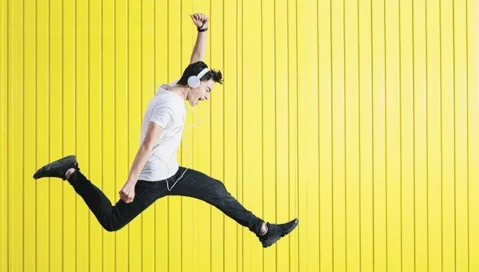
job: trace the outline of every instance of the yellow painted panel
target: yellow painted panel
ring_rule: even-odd
[[[359,115],[359,56],[358,44],[359,40],[358,25],[358,1],[346,0],[344,3],[344,35],[345,39],[344,56],[344,60],[348,64],[344,66],[344,114],[345,122],[344,126],[345,132],[345,171],[345,206],[346,258],[345,269],[348,271],[361,271],[360,258],[360,180],[360,166]]]
[[[320,271],[333,271],[333,227],[332,222],[333,210],[332,185],[333,187],[332,164],[332,100],[332,73],[331,69],[332,63],[332,48],[331,39],[332,35],[331,24],[331,1],[320,1],[318,4],[318,14],[319,24],[324,27],[318,27],[318,40],[324,42],[319,42],[318,49],[318,54],[319,60],[318,69],[319,73],[318,77],[319,81],[318,85],[319,89],[319,162],[319,232],[320,254],[319,259]],[[293,99],[289,103],[295,103]],[[295,171],[290,167],[291,171]]]
[[[417,1],[319,1],[303,0],[121,1],[1,0],[0,13],[0,271],[377,271],[479,271],[479,234],[478,169],[479,107],[477,15],[478,2],[465,0]],[[299,229],[265,250],[252,233],[210,205],[191,198],[172,197],[160,199],[129,225],[114,233],[104,231],[83,201],[68,183],[56,179],[32,180],[32,174],[39,166],[64,155],[77,154],[82,171],[115,204],[139,144],[141,117],[157,86],[178,79],[188,63],[197,33],[188,14],[204,11],[210,18],[205,62],[224,73],[224,85],[215,87],[210,100],[188,110],[184,136],[178,155],[181,164],[208,174],[224,183],[229,192],[254,214],[268,221],[283,222],[299,216]]]
[[[358,135],[360,144],[359,148],[360,172],[358,177],[360,186],[360,241],[361,271],[373,271],[374,267],[374,259],[375,255],[374,240],[374,184],[373,172],[374,168],[373,153],[374,140],[372,136],[373,134],[373,96],[372,87],[373,82],[372,74],[373,70],[371,59],[373,55],[372,40],[372,11],[371,7],[372,3],[360,1],[358,13],[359,18],[358,27],[359,31],[358,36],[359,39],[358,44],[359,58],[358,63],[359,97],[359,131]]]
[[[275,48],[274,29],[275,25],[274,20],[274,1],[269,0],[265,0],[261,2],[261,9],[262,13],[261,20],[261,33],[271,33],[268,38],[262,34],[260,51],[261,49],[260,63],[263,73],[260,88],[261,96],[257,96],[261,102],[261,117],[262,121],[260,142],[263,155],[261,159],[263,180],[262,185],[263,219],[276,221],[276,199],[275,194],[277,181],[276,170],[276,121],[275,123],[276,115],[275,104],[276,100],[275,69]],[[271,250],[265,251],[263,256],[264,260],[263,270],[268,271],[277,271],[277,249],[275,244]],[[256,209],[253,213],[258,213],[261,211]]]
[[[62,9],[62,1],[54,0],[50,0],[50,16],[49,23],[50,31],[49,40],[50,60],[49,75],[48,79],[49,85],[48,108],[50,121],[49,122],[49,158],[60,158],[63,154],[63,139],[61,131],[63,131],[63,121],[64,115],[62,114],[63,102],[63,49],[62,42],[63,38]],[[60,271],[63,267],[63,253],[62,249],[63,239],[63,215],[62,211],[63,205],[63,181],[56,179],[49,182],[49,195],[50,193],[49,203],[50,222],[48,223],[50,234],[50,248],[49,252],[50,264],[51,271]]]
[[[155,1],[154,14],[154,73],[154,80],[155,86],[161,82],[170,82],[169,69],[168,65],[169,53],[168,47],[169,41],[167,34],[169,28],[168,5],[168,1]],[[169,226],[168,222],[169,214],[169,200],[164,198],[157,201],[157,203],[154,207],[155,211],[155,241],[154,245],[155,253],[155,271],[168,271],[169,267]]]
[[[427,271],[428,267],[428,224],[427,217],[428,213],[427,198],[427,161],[426,120],[427,116],[426,111],[426,67],[427,63],[426,54],[426,19],[425,15],[426,9],[426,1],[415,1],[413,4],[413,36],[414,52],[413,56],[414,90],[414,165],[415,184],[414,187],[415,193],[414,197],[415,213],[415,267],[416,271]]]
[[[115,171],[116,153],[115,140],[116,116],[115,112],[116,106],[115,99],[117,94],[116,85],[115,53],[116,53],[115,39],[116,35],[115,30],[115,1],[111,0],[102,2],[102,16],[101,24],[102,38],[101,47],[104,52],[100,55],[101,61],[101,74],[99,91],[101,88],[101,126],[102,130],[99,136],[102,144],[101,149],[102,154],[101,167],[99,174],[102,180],[101,186],[104,193],[112,202],[116,202],[117,194],[119,190],[116,186],[115,181],[117,177]],[[103,251],[101,253],[103,270],[117,271],[120,260],[115,251],[118,243],[114,235],[105,235],[103,232],[102,239],[102,247]],[[149,239],[153,243],[155,239]]]
[[[8,133],[7,129],[8,123],[8,77],[9,39],[8,33],[9,29],[8,22],[8,0],[2,0],[0,6],[0,90],[0,124],[1,128],[0,133],[0,271],[7,271],[9,266],[8,257],[9,243],[8,232],[9,234],[8,223],[8,140]]]
[[[101,55],[102,49],[102,12],[101,1],[94,1],[89,3],[88,9],[89,17],[89,46],[88,65],[89,100],[88,104],[89,114],[89,138],[92,139],[89,143],[89,164],[90,173],[88,177],[98,188],[103,189],[102,168],[103,168],[102,159],[103,154],[102,149],[103,142],[101,139],[103,129],[102,116],[102,88],[101,84],[102,74],[102,59]],[[90,230],[89,235],[90,245],[97,245],[90,248],[89,252],[90,256],[90,271],[102,271],[102,260],[103,262],[102,252],[103,243],[101,243],[103,234],[102,228],[91,211],[89,214],[89,226]]]
[[[238,126],[239,110],[238,90],[237,88],[239,81],[237,74],[239,73],[237,56],[238,52],[237,44],[239,23],[235,20],[227,20],[223,19],[224,41],[224,46],[223,73],[233,75],[228,78],[220,92],[224,92],[223,97],[223,106],[225,110],[223,118],[224,126],[223,142],[224,144],[224,183],[229,192],[236,198],[239,199],[240,188],[238,164],[242,162],[239,159],[239,151],[237,146],[238,134],[239,130]],[[237,249],[243,245],[239,243],[239,229],[236,222],[232,220],[224,219],[224,247],[229,249],[224,251],[224,271],[239,271],[239,255],[243,252]],[[236,1],[224,1],[223,18],[235,18],[237,13]],[[199,219],[197,224],[203,224]],[[215,94],[219,93],[215,89]],[[231,90],[226,93],[225,90]],[[215,99],[213,95],[211,99]]]
[[[89,12],[89,7],[87,2],[78,2],[76,8],[76,41],[76,55],[76,96],[75,100],[76,118],[76,152],[79,162],[79,166],[83,174],[88,178],[92,174],[90,160],[90,143],[93,139],[90,138],[90,119],[91,121],[89,104],[91,100],[89,97],[92,91],[89,87],[90,83],[89,63],[90,57]],[[90,242],[90,227],[91,213],[82,198],[77,196],[76,208],[77,210],[76,227],[77,233],[76,237],[78,242],[76,246],[77,261],[76,270],[88,270],[91,268],[90,249],[92,246]],[[100,184],[97,181],[90,179],[96,185]]]
[[[442,220],[442,192],[443,188],[442,163],[442,153],[441,142],[443,137],[441,129],[441,60],[440,32],[440,5],[439,1],[426,1],[426,59],[427,63],[426,68],[426,125],[427,185],[427,194],[424,200],[427,207],[427,229],[428,261],[428,269],[433,270],[441,270],[443,267],[443,244],[442,233],[443,229]]]
[[[154,33],[155,24],[154,20],[155,2],[150,0],[146,1],[141,1],[141,84],[141,112],[145,112],[149,98],[151,98],[155,90],[154,78],[155,74],[154,65],[154,43],[155,38]],[[141,240],[141,247],[151,250],[143,250],[141,257],[141,267],[143,271],[155,271],[155,211],[154,207],[150,206],[141,217],[142,226],[140,237],[137,236],[137,239]]]
[[[115,60],[114,64],[115,78],[115,84],[113,90],[115,94],[115,154],[115,185],[114,202],[118,201],[118,193],[121,189],[127,177],[130,165],[128,151],[128,85],[128,42],[129,38],[128,31],[128,1],[117,1],[115,4]],[[126,226],[115,234],[115,271],[129,271],[129,226]]]
[[[49,10],[47,1],[37,1],[37,34],[36,38],[37,46],[37,59],[36,70],[37,74],[36,83],[37,90],[36,109],[36,120],[37,125],[36,138],[36,167],[31,170],[32,174],[29,177],[33,183],[31,176],[37,168],[50,161],[49,150],[50,143],[49,138],[49,107],[49,60],[51,53],[49,41],[50,32],[49,25]],[[50,216],[49,209],[50,197],[49,190],[51,183],[56,181],[48,178],[40,182],[36,183],[37,188],[36,193],[36,233],[37,237],[36,244],[36,269],[39,271],[50,271],[50,257],[49,257],[51,238],[50,231]],[[84,243],[79,243],[76,249],[77,254],[82,247],[84,248]],[[83,257],[84,263],[89,262]],[[74,103],[78,103],[76,99]],[[79,215],[77,209],[76,214]]]
[[[36,81],[37,77],[36,70],[37,56],[36,51],[37,45],[35,40],[36,34],[36,3],[31,1],[26,1],[24,8],[24,24],[25,28],[24,37],[24,78],[28,78],[29,80],[24,81],[24,131],[25,135],[35,135],[37,130],[36,113],[36,104],[37,94]],[[23,267],[25,271],[34,271],[36,267],[36,244],[37,238],[35,225],[36,223],[36,205],[37,199],[36,192],[37,184],[27,180],[32,176],[31,169],[35,169],[36,163],[36,141],[25,138],[24,145],[24,150],[28,152],[29,156],[23,157],[24,165],[23,170],[24,182],[24,211],[24,242],[23,255],[24,265]]]
[[[401,100],[400,89],[400,60],[399,19],[399,2],[385,1],[385,69],[388,73],[385,73],[385,133],[386,137],[385,142],[385,168],[386,220],[386,251],[387,271],[402,271],[401,238],[401,175],[401,162],[400,158],[401,152],[401,139],[400,135],[401,125],[401,118],[400,104]]]
[[[24,228],[22,212],[24,203],[23,192],[23,160],[23,156],[18,156],[18,154],[24,154],[24,132],[23,125],[24,121],[23,117],[24,113],[24,96],[22,91],[16,91],[24,89],[24,77],[23,48],[24,38],[22,32],[9,32],[8,41],[9,54],[8,59],[8,92],[7,99],[9,113],[8,114],[7,136],[9,140],[8,145],[9,152],[7,157],[8,163],[8,171],[7,180],[9,181],[7,194],[8,208],[8,263],[9,267],[15,267],[19,270],[24,270],[23,255],[23,247],[16,246],[23,244],[23,232]],[[13,25],[21,29],[23,28],[23,3],[19,1],[10,1],[8,22],[9,26]]]
[[[127,42],[127,89],[127,111],[126,126],[128,139],[127,142],[128,166],[132,164],[138,149],[142,116],[141,107],[142,82],[141,75],[142,50],[141,29],[141,1],[128,1],[127,10],[127,21],[128,25],[127,32],[128,41]],[[136,217],[132,222],[125,227],[128,231],[128,269],[130,270],[141,268],[143,247],[142,246],[142,232],[141,228],[142,224],[140,217]],[[126,175],[124,179],[126,182]]]
[[[76,107],[78,107],[76,101],[77,90],[76,73],[77,69],[76,42],[76,10],[75,3],[67,1],[63,3],[63,57],[63,80],[62,91],[63,105],[62,109],[63,142],[63,154],[76,154],[76,148],[77,130],[76,127]],[[76,193],[69,184],[63,184],[63,230],[63,271],[75,271],[77,267],[77,255],[75,254],[77,245],[83,241],[77,240],[77,215],[75,212],[77,205],[83,204],[77,200]],[[36,166],[40,166],[37,162]],[[103,173],[108,175],[108,172]]]
[[[415,145],[414,138],[414,119],[415,115],[414,102],[414,46],[413,42],[414,38],[413,31],[413,1],[399,5],[399,59],[400,79],[399,83],[400,93],[400,166],[401,164],[400,173],[400,215],[401,232],[399,237],[401,244],[401,265],[402,271],[414,271],[415,267],[415,228],[414,207],[415,209],[414,194],[415,178],[414,173],[415,169],[414,152]]]
[[[479,163],[479,143],[475,140],[479,135],[479,123],[477,119],[479,115],[479,82],[477,76],[479,72],[479,42],[477,36],[479,29],[478,25],[479,23],[477,13],[479,9],[479,3],[475,1],[467,1],[467,9],[466,13],[467,27],[467,74],[466,78],[467,94],[467,107],[468,111],[467,120],[468,135],[467,139],[468,147],[468,177],[467,181],[468,187],[468,214],[469,224],[468,228],[469,240],[468,256],[469,262],[469,271],[479,270],[479,237],[479,216],[473,212],[479,210],[479,198],[475,197],[479,194],[479,183],[475,182],[479,179],[479,170],[477,166]]]
[[[442,188],[442,199],[441,203],[442,213],[442,225],[443,229],[441,235],[443,240],[442,249],[442,263],[444,271],[454,271],[456,259],[455,236],[455,229],[456,225],[455,218],[455,192],[455,137],[455,113],[454,109],[455,105],[454,84],[454,36],[453,11],[454,13],[453,1],[446,0],[442,0],[440,4],[440,30],[441,44],[440,48],[441,56],[441,70],[440,74],[441,90],[441,138]]]
[[[373,219],[373,230],[374,234],[373,243],[374,257],[373,259],[375,271],[387,271],[387,216],[386,195],[387,191],[386,178],[386,169],[387,165],[386,160],[386,56],[385,47],[386,43],[385,16],[385,1],[380,0],[376,0],[371,3],[372,31],[372,54],[371,58],[372,66],[372,126],[373,186]]]
[[[458,271],[468,271],[472,255],[470,255],[469,246],[474,244],[473,240],[469,240],[469,230],[468,225],[470,220],[468,217],[469,208],[468,203],[469,198],[468,193],[469,170],[468,159],[468,84],[467,80],[468,76],[467,71],[468,55],[467,48],[467,15],[467,0],[461,1],[454,1],[453,12],[453,46],[453,59],[454,63],[453,70],[454,110],[454,128],[455,152],[454,156],[455,162],[454,166],[455,174],[454,204],[455,218],[455,243],[454,247],[455,253],[455,269]]]

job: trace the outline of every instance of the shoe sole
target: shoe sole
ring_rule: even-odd
[[[294,219],[294,224],[286,231],[277,239],[273,241],[268,245],[262,246],[265,248],[267,248],[271,246],[277,242],[282,238],[290,233],[298,226],[299,222],[299,221],[297,218],[295,221]]]

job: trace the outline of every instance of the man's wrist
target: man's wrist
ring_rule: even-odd
[[[205,23],[202,25],[197,27],[197,31],[200,32],[204,32],[208,30],[208,26],[207,23]]]
[[[127,183],[134,184],[138,183],[137,182],[137,180],[135,179],[132,178],[134,177],[130,177],[127,179]]]

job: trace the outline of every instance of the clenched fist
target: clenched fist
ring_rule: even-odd
[[[126,203],[131,203],[133,200],[135,196],[135,188],[136,184],[132,182],[126,182],[122,188],[119,192],[120,198]]]
[[[190,15],[191,19],[192,17],[193,22],[196,26],[201,28],[203,29],[207,27],[208,27],[208,18],[205,14],[201,13],[195,13]]]

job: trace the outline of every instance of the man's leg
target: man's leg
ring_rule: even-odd
[[[282,237],[291,232],[298,225],[298,220],[296,219],[284,224],[279,225],[267,223],[253,214],[252,212],[248,210],[240,203],[228,192],[223,183],[202,173],[192,169],[188,169],[181,167],[177,174],[168,180],[168,185],[171,190],[170,195],[176,195],[196,198],[204,201],[214,206],[241,225],[248,228],[256,235],[263,244],[264,247],[269,247]],[[266,230],[266,234],[262,232],[263,223],[267,226]]]
[[[75,156],[68,156],[48,164],[37,170],[34,176],[35,179],[53,177],[60,178],[68,181],[78,195],[80,195],[91,211],[106,231],[117,231],[123,227],[131,221],[154,202],[158,197],[166,195],[166,189],[164,185],[159,182],[152,182],[140,181],[136,184],[134,201],[128,204],[120,200],[113,206],[109,199],[105,195],[104,193],[81,173]],[[67,173],[69,169],[74,169],[73,173],[67,177]]]
[[[159,182],[138,181],[135,188],[135,197],[131,203],[127,203],[120,199],[113,205],[100,189],[92,183],[77,169],[70,177],[68,181],[73,187],[77,194],[79,194],[105,230],[110,231],[118,231],[129,223],[152,204],[155,200],[159,198],[160,194],[156,187],[160,186]]]

